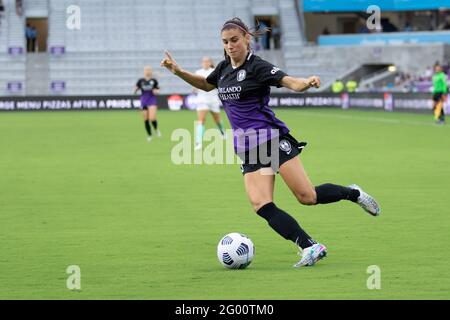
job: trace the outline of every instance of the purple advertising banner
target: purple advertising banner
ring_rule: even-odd
[[[50,53],[55,56],[64,55],[65,53],[65,47],[63,46],[54,46],[50,47]]]
[[[65,90],[66,86],[65,81],[52,81],[51,84],[51,88],[52,92],[57,93],[63,92]]]
[[[187,109],[191,110],[195,110],[196,108],[197,101],[198,99],[196,94],[190,94],[186,96],[184,100],[184,105]]]
[[[13,56],[22,55],[24,52],[24,48],[22,47],[9,47],[8,50],[8,54]]]
[[[391,93],[384,93],[384,109],[387,111],[393,111],[393,97]]]
[[[18,93],[22,91],[23,87],[23,83],[19,81],[11,81],[7,83],[7,91],[11,93]]]

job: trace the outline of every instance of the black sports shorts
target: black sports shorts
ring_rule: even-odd
[[[433,101],[435,102],[439,102],[442,98],[443,94],[441,93],[434,93],[433,96]]]
[[[262,168],[267,168],[271,167],[273,171],[278,173],[279,167],[287,161],[299,155],[307,144],[306,142],[298,142],[290,133],[277,137],[260,145],[253,149],[242,153],[238,153],[239,158],[243,161],[241,168],[243,175],[247,173],[254,172]]]

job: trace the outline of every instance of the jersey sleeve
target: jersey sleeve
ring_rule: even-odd
[[[160,89],[159,86],[159,84],[157,80],[156,79],[152,79],[154,80],[154,87],[153,85],[154,89]]]
[[[261,59],[255,63],[254,69],[256,80],[260,83],[266,85],[272,86],[281,87],[280,83],[282,78],[288,75],[273,64]]]
[[[218,86],[219,76],[220,78],[221,71],[223,64],[223,60],[222,62],[218,64],[216,68],[210,73],[206,79],[207,82],[216,87]]]
[[[136,84],[136,87],[140,89],[141,89],[141,79],[139,79]]]

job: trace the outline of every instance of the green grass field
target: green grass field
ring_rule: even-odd
[[[187,128],[192,132],[195,113],[188,111],[159,111],[159,121],[163,136],[147,144],[140,114],[136,111],[48,112],[0,113],[0,299],[450,299],[450,256],[447,251],[450,240],[450,162],[450,126],[434,126],[432,115],[350,110],[282,110],[275,113],[290,126],[294,136],[309,143],[300,157],[314,184],[329,182],[343,184],[358,183],[377,198],[382,207],[382,216],[372,218],[355,204],[346,202],[310,207],[299,205],[278,176],[275,189],[275,201],[279,207],[292,214],[313,237],[328,246],[329,256],[312,268],[295,269],[291,267],[298,259],[296,246],[275,234],[267,224],[252,211],[245,193],[239,165],[176,165],[171,162],[171,150],[175,143],[170,140],[170,133],[177,128]],[[217,262],[216,247],[222,235],[235,231],[247,234],[255,244],[256,254],[253,262],[247,270],[226,270]],[[71,291],[66,288],[66,267],[77,264],[81,269],[81,291]],[[375,264],[381,268],[381,290],[369,290],[366,285],[367,267]]]

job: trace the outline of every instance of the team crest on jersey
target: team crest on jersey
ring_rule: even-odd
[[[285,140],[281,140],[280,143],[280,149],[288,154],[292,151],[292,147],[289,141]]]
[[[237,81],[243,81],[246,77],[246,71],[244,70],[240,70],[237,75]]]

